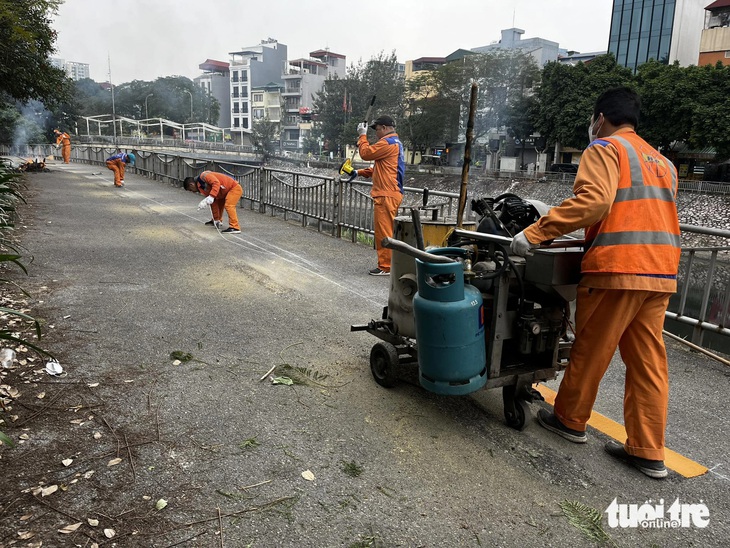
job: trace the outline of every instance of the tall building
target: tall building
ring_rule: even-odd
[[[90,78],[89,64],[64,60],[59,58],[52,58],[51,61],[53,65],[65,71],[67,76],[73,80],[76,81],[87,78]]]
[[[697,62],[701,35],[705,21],[704,5],[709,0],[614,0],[613,10],[609,38],[608,51],[616,57],[618,64],[635,71],[638,66],[651,59],[669,63],[677,61],[684,67]]]
[[[719,61],[724,65],[730,65],[730,0],[718,0],[706,6],[705,26],[701,36],[698,65],[714,64]]]
[[[281,127],[281,140],[282,148],[286,150],[297,150],[302,148],[306,138],[311,136],[313,126],[312,117],[314,95],[323,89],[325,80],[335,77],[346,78],[346,56],[325,50],[312,51],[307,59],[302,58],[288,61],[287,67],[282,77],[284,84],[282,98],[284,105]]]
[[[239,131],[243,134],[251,129],[252,125],[251,100],[252,88],[259,88],[270,83],[282,83],[282,73],[285,69],[287,57],[287,46],[274,39],[270,38],[254,46],[244,48],[240,51],[228,53],[231,57],[230,64],[231,129],[234,132]]]
[[[204,73],[194,79],[195,84],[201,87],[206,91],[207,95],[216,99],[220,106],[220,111],[218,121],[211,120],[211,123],[223,128],[229,128],[231,125],[231,103],[230,80],[230,63],[208,59],[198,66]]]
[[[532,56],[539,67],[543,67],[547,62],[557,60],[559,52],[559,43],[538,37],[534,38],[522,39],[521,35],[525,33],[523,29],[516,28],[501,30],[501,38],[498,42],[484,46],[474,48],[470,51],[477,53],[485,53],[496,50],[503,49],[519,49]]]

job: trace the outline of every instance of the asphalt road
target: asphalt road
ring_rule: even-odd
[[[603,516],[603,528],[617,546],[727,546],[730,541],[730,471],[726,401],[730,369],[669,340],[671,384],[667,447],[710,471],[689,479],[675,470],[663,481],[652,480],[603,453],[606,434],[591,427],[587,445],[577,446],[546,432],[533,421],[522,433],[504,426],[500,392],[484,390],[467,397],[440,397],[406,382],[389,391],[373,383],[367,358],[375,339],[366,333],[351,333],[348,326],[379,317],[387,298],[388,280],[366,275],[376,262],[373,249],[323,235],[277,217],[239,209],[243,234],[226,236],[203,224],[210,216],[195,209],[200,197],[170,185],[128,174],[124,189],[114,189],[110,171],[95,166],[52,164],[49,173],[29,174],[28,206],[21,212],[22,242],[31,255],[29,287],[37,292],[31,307],[52,325],[45,340],[61,358],[70,380],[99,383],[108,423],[133,438],[156,437],[161,442],[136,448],[134,478],[99,464],[94,487],[79,482],[61,495],[69,505],[93,501],[98,514],[115,515],[148,500],[166,499],[165,518],[191,526],[150,540],[127,536],[120,546],[166,546],[189,539],[186,546],[589,546],[596,544],[567,518],[560,503],[591,508]],[[605,511],[616,498],[618,504],[705,504],[710,522],[687,523],[672,527],[610,526]],[[595,411],[621,423],[622,366],[617,357],[603,383]],[[289,387],[260,379],[275,365],[277,373],[309,381]],[[38,451],[56,451],[60,434],[38,443]],[[173,366],[172,351],[190,352],[195,359]],[[218,534],[217,508],[223,514],[241,513],[221,519],[222,537]]]

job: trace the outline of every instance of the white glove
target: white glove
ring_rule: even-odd
[[[361,122],[357,127],[357,131],[359,135],[365,135],[367,132],[367,123],[365,122]]]
[[[524,234],[524,230],[515,235],[511,244],[510,248],[512,253],[519,256],[524,257],[529,255],[533,255],[532,250],[533,249],[538,247],[538,244],[534,244],[530,243]]]
[[[207,207],[208,205],[206,199],[203,199],[198,205],[197,209],[200,210]]]
[[[214,201],[214,198],[211,196],[207,196],[204,200],[207,205],[212,205]]]

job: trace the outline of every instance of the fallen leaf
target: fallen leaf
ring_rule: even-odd
[[[93,437],[94,439],[98,439],[102,437],[102,434],[99,432],[94,432]]]
[[[20,436],[19,434],[19,439],[23,440],[27,440],[29,439],[29,435],[27,434],[21,434]]]
[[[83,476],[86,480],[87,479],[91,478],[94,474],[96,472],[93,470],[92,470],[85,472]]]
[[[36,535],[35,534],[34,532],[30,531],[18,531],[18,535],[20,540],[26,540],[31,538]]]
[[[110,528],[108,528],[103,530],[104,534],[107,538],[113,538],[116,534],[115,530]]]
[[[88,387],[93,388],[99,386],[99,385],[98,381],[97,383],[90,383],[89,382]]]
[[[62,460],[62,464],[65,466],[68,466],[73,463],[73,459],[67,458],[69,459],[66,459]]]
[[[41,489],[41,496],[44,497],[50,495],[54,493],[58,490],[58,485],[52,485]]]
[[[99,520],[91,518],[88,518],[87,521],[90,526],[94,527],[99,525]]]
[[[301,473],[301,474],[304,479],[309,481],[313,481],[315,480],[315,476],[310,470],[306,470]]]
[[[294,383],[292,379],[288,377],[284,376],[280,376],[276,377],[272,377],[272,384],[274,384],[293,385]]]
[[[65,534],[69,534],[74,532],[82,525],[82,521],[77,523],[68,525],[57,531],[60,533]]]
[[[117,465],[122,462],[122,459],[120,458],[115,458],[111,460],[110,460],[107,465],[109,467]]]
[[[81,425],[85,423],[85,419],[74,419],[70,421],[68,421],[72,424],[74,424]]]
[[[33,517],[33,514],[28,514],[21,516],[19,519],[22,521],[26,521],[32,517]]]
[[[164,509],[168,504],[168,502],[164,499],[159,499],[156,503],[155,507],[158,510]]]
[[[172,363],[173,366],[177,366],[181,364],[182,362],[179,360],[174,360]]]

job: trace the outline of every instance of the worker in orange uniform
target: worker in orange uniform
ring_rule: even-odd
[[[676,207],[677,173],[673,164],[636,134],[641,100],[633,90],[623,87],[606,91],[597,99],[589,127],[590,142],[581,159],[574,185],[574,197],[568,199],[514,237],[511,247],[513,253],[524,256],[541,243],[585,227],[585,254],[582,261],[576,308],[576,338],[555,402],[553,414],[543,409],[538,412],[538,421],[545,428],[575,443],[586,443],[586,424],[591,414],[599,386],[617,347],[626,369],[624,404],[624,420],[627,436],[625,444],[609,441],[605,448],[608,453],[632,465],[651,478],[667,477],[664,454],[668,399],[668,363],[662,335],[665,314],[671,294],[676,292],[680,250],[680,231]]]
[[[70,135],[66,132],[62,132],[58,129],[55,129],[54,132],[56,136],[56,145],[61,147],[61,153],[64,163],[68,164],[70,163],[71,143]]]
[[[124,186],[124,178],[126,166],[128,164],[134,165],[136,158],[133,153],[125,153],[120,151],[106,159],[106,167],[114,173],[114,187],[120,187]]]
[[[367,138],[368,125],[365,121],[357,126],[359,136],[357,144],[361,159],[375,162],[373,167],[353,171],[355,175],[372,179],[371,197],[374,203],[374,223],[375,243],[378,261],[377,267],[369,270],[369,274],[375,276],[385,276],[390,275],[392,250],[382,246],[382,240],[386,237],[393,237],[394,220],[403,197],[403,184],[405,172],[405,163],[404,148],[395,130],[395,122],[390,116],[384,115],[376,119],[369,127],[374,130],[378,139],[374,144],[370,145]]]
[[[222,223],[222,213],[224,209],[228,215],[229,227],[220,232],[227,234],[241,234],[236,208],[244,192],[239,182],[227,175],[210,171],[204,171],[195,178],[189,177],[185,179],[184,185],[187,190],[200,192],[206,197],[198,204],[198,210],[210,206],[212,213],[212,219],[204,224],[220,227]]]

